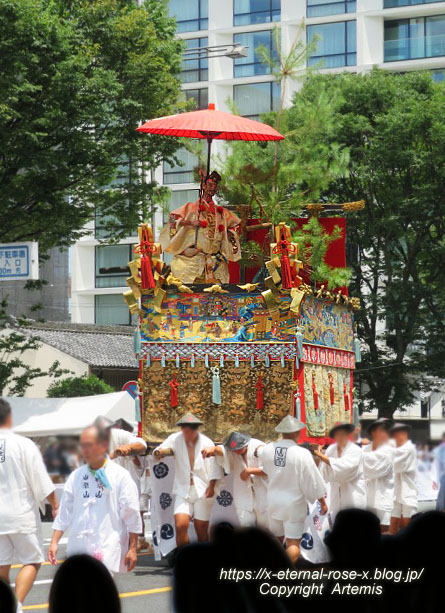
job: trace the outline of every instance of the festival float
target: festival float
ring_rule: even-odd
[[[292,240],[293,228],[283,223],[272,225],[248,218],[245,213],[216,204],[214,198],[221,178],[216,171],[210,172],[210,147],[213,139],[238,140],[282,140],[282,136],[269,125],[218,111],[210,104],[209,109],[151,120],[138,129],[142,132],[180,137],[203,138],[208,141],[208,169],[202,176],[198,200],[171,212],[169,220],[157,239],[148,223],[139,226],[139,241],[129,266],[128,291],[123,294],[131,313],[139,317],[134,349],[139,361],[139,396],[135,402],[139,431],[147,441],[162,440],[176,429],[175,422],[185,413],[192,412],[204,422],[203,432],[219,442],[232,430],[239,430],[264,440],[276,439],[275,427],[286,414],[297,415],[306,425],[302,439],[317,443],[326,443],[328,430],[338,421],[353,421],[354,405],[353,373],[360,356],[358,339],[354,336],[354,311],[359,308],[359,300],[349,297],[345,287],[328,291],[323,284],[314,285],[304,272],[298,244]],[[266,262],[267,275],[255,282],[254,271],[240,268],[241,238],[265,244],[269,255]],[[338,265],[345,267],[345,218],[337,216],[319,218],[328,233],[335,225],[341,228],[341,237],[329,247]],[[306,207],[310,217],[329,207],[321,204]],[[343,204],[338,210],[356,210],[364,205],[360,202]],[[170,265],[163,261],[163,252],[172,255]],[[295,220],[296,227],[308,221],[304,218]]]

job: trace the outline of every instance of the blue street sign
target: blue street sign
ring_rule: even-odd
[[[16,243],[0,244],[0,280],[19,280],[38,279],[38,247],[36,242],[27,242],[25,243]]]

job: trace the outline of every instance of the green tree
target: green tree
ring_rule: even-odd
[[[316,109],[321,92],[337,102],[332,109],[332,132],[323,135],[326,146],[332,143],[350,150],[348,172],[332,180],[321,196],[336,202],[365,199],[366,209],[348,218],[349,264],[352,269],[351,294],[361,297],[362,310],[357,314],[358,332],[364,344],[363,361],[356,372],[364,388],[362,398],[365,409],[378,408],[379,415],[388,417],[414,400],[414,392],[436,389],[439,378],[445,377],[445,132],[443,120],[445,112],[445,88],[434,82],[428,72],[399,75],[377,70],[365,75],[344,74],[333,77],[322,75],[309,77],[298,97],[302,105]]]
[[[177,145],[173,138],[140,136],[135,129],[141,120],[174,112],[183,104],[177,102],[181,86],[176,75],[180,70],[182,42],[175,39],[175,21],[168,17],[166,1],[146,0],[140,5],[132,0],[3,0],[0,5],[0,138],[2,149],[0,156],[0,241],[38,240],[42,254],[52,247],[69,245],[83,233],[85,224],[97,215],[101,216],[107,232],[116,237],[128,235],[141,219],[148,219],[154,208],[166,196],[166,191],[150,179],[150,172],[164,159],[171,159]]]
[[[227,203],[235,207],[249,207],[253,215],[273,224],[283,221],[292,224],[292,220],[300,216],[305,205],[320,200],[324,192],[335,178],[348,174],[349,149],[329,137],[335,132],[333,113],[338,104],[338,92],[320,91],[313,105],[307,106],[301,97],[296,95],[290,108],[284,108],[277,112],[266,114],[260,119],[276,127],[279,120],[280,131],[286,138],[278,143],[264,142],[232,142],[226,146],[226,154],[220,161],[223,178],[222,194]],[[330,238],[316,218],[312,218],[304,231],[295,232],[293,238],[299,245],[305,267],[311,270],[313,281],[326,281],[331,289],[348,283],[349,273],[347,269],[331,269],[324,263],[324,256],[330,243],[338,237],[338,228]],[[266,256],[250,243],[242,245],[246,258],[261,263]],[[287,66],[287,58],[281,58],[281,64]],[[297,78],[293,73],[286,79]],[[304,52],[299,48],[298,57]],[[297,50],[290,52],[296,54]]]
[[[52,383],[47,390],[47,396],[50,398],[60,398],[71,397],[90,396],[115,392],[115,389],[99,378],[95,374],[78,377],[74,377],[66,378],[60,381]]]
[[[6,309],[7,305],[5,298],[0,303],[0,396],[6,392],[13,396],[23,396],[34,380],[43,377],[51,377],[58,378],[72,371],[61,368],[59,362],[55,361],[46,372],[38,367],[33,367],[28,364],[24,355],[26,351],[37,351],[41,346],[38,337],[28,335],[22,330],[31,324],[24,319],[18,320],[7,315]]]

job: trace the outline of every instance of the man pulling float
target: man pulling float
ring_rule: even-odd
[[[286,541],[286,550],[293,563],[298,559],[300,552],[300,544],[304,529],[304,525],[307,514],[307,504],[318,500],[320,507],[320,515],[326,514],[328,509],[325,498],[326,486],[315,463],[310,451],[297,444],[301,431],[305,428],[305,424],[288,414],[278,425],[275,430],[282,435],[282,439],[278,441],[269,443],[260,449],[258,454],[262,467],[262,474],[268,477],[267,510],[270,530],[281,542]]]
[[[258,525],[264,527],[268,526],[266,509],[267,505],[267,480],[262,474],[258,453],[265,443],[248,435],[234,431],[229,435],[224,444],[204,449],[202,453],[204,458],[215,456],[217,462],[224,470],[225,474],[233,474],[233,491],[234,503],[239,521],[242,526]]]
[[[192,518],[198,541],[207,541],[210,515],[214,501],[216,481],[222,477],[222,471],[217,465],[213,457],[204,458],[201,453],[203,449],[214,446],[213,441],[199,431],[199,427],[204,423],[190,412],[181,418],[176,424],[182,431],[169,435],[165,441],[154,450],[154,455],[157,460],[170,456],[174,456],[175,462],[175,475],[173,489],[175,500],[174,512],[177,546],[180,547],[188,543],[188,528]]]

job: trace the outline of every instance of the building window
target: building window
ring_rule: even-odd
[[[177,30],[179,33],[186,32],[190,32],[208,29],[208,0],[169,0],[169,12],[171,16],[176,18],[177,22]]]
[[[119,233],[124,231],[124,227],[120,221],[115,216],[111,215],[102,215],[96,213],[95,220],[95,238],[100,240],[109,238],[113,234]],[[128,232],[124,232],[130,236],[137,236],[137,228],[133,228]]]
[[[236,108],[240,115],[253,119],[259,119],[260,115],[274,110],[278,110],[280,103],[281,89],[279,84],[275,82],[267,83],[255,83],[240,85],[235,85],[233,95]]]
[[[258,52],[258,47],[265,47],[271,54],[275,53],[273,39],[271,30],[263,31],[238,34],[234,35],[234,43],[242,45],[247,47],[247,57],[234,59],[234,77],[236,78],[270,74],[270,68],[267,64],[263,62],[261,57]]]
[[[179,208],[185,204],[189,202],[194,202],[198,199],[199,195],[199,189],[190,189],[188,190],[172,190],[171,192],[168,210],[164,212],[164,223],[167,223],[169,216],[170,212]]]
[[[280,21],[281,15],[281,0],[234,0],[234,26],[239,26]]]
[[[433,69],[435,70],[431,70],[433,81],[438,82],[440,82],[445,81],[445,69]]]
[[[179,190],[171,191],[169,206],[168,210],[164,210],[163,219],[164,224],[168,223],[169,217],[169,213],[179,208],[185,204],[189,202],[194,202],[198,199],[199,195],[199,190],[195,189],[191,189],[189,190]],[[168,265],[170,264],[173,258],[173,255],[166,252],[163,252],[163,258],[164,262]]]
[[[439,16],[423,17],[393,21],[387,21],[384,25],[384,60],[385,62],[445,56],[445,15]]]
[[[186,49],[196,53],[192,53],[192,59],[183,58],[181,77],[183,83],[191,83],[203,81],[208,81],[208,59],[204,52],[200,52],[200,49],[208,46],[208,40],[208,37],[189,39],[186,42]]]
[[[95,247],[95,287],[99,288],[108,287],[126,287],[126,279],[129,275],[128,262],[134,258],[133,249],[133,245],[124,244],[118,245],[101,245]]]
[[[307,0],[307,17],[315,17],[356,12],[356,0],[345,0],[341,1],[337,0]]]
[[[308,60],[308,65],[312,66],[320,62],[322,68],[333,68],[356,65],[356,21],[349,21],[345,22],[340,22],[316,25],[311,25],[307,27],[307,39],[310,43],[315,36],[319,37],[316,50]]]
[[[131,325],[131,316],[127,306],[121,294],[112,294],[108,295],[95,295],[95,323],[105,325]]]
[[[194,169],[199,165],[199,161],[197,155],[189,151],[185,148],[182,148],[175,152],[175,156],[180,163],[171,165],[165,162],[163,168],[163,183],[167,185],[175,184],[194,183]]]
[[[197,110],[204,109],[208,108],[208,88],[202,88],[200,89],[196,89],[184,90],[185,97],[187,101],[191,100],[195,100],[195,109]]]
[[[423,4],[429,4],[438,2],[443,0],[384,0],[384,8],[390,8],[407,6]]]

